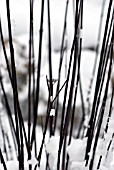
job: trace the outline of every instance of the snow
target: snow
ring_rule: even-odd
[[[33,157],[29,160],[28,161],[28,165],[32,165],[34,168],[38,163],[38,162],[36,158],[34,157]]]
[[[83,29],[79,31],[79,35],[83,40],[83,48],[81,58],[81,73],[82,87],[85,106],[87,103],[88,87],[90,84],[95,58],[95,51],[91,51],[90,48],[96,49],[98,32],[101,11],[102,1],[96,0],[93,1],[89,0],[84,0],[84,18]],[[28,96],[28,92],[27,83],[28,79],[27,75],[28,71],[28,66],[29,30],[29,0],[22,1],[24,0],[10,1],[11,9],[11,20],[13,36],[13,40],[17,75],[21,73],[22,74],[26,74],[27,81],[23,83],[23,86],[19,93],[19,99],[22,103],[26,100]],[[50,11],[51,16],[52,46],[52,62],[53,78],[56,79],[58,78],[58,73],[60,54],[61,43],[62,37],[66,0],[51,0],[50,3],[51,10]],[[114,144],[113,137],[114,121],[113,117],[109,119],[108,129],[108,133],[104,134],[104,138],[99,138],[97,146],[93,170],[96,170],[98,163],[99,157],[102,156],[101,166],[100,166],[99,170],[110,170],[114,169]],[[46,74],[49,78],[48,63],[48,41],[47,18],[47,3],[45,3],[44,23],[43,30],[44,37],[43,38],[42,62],[41,66],[40,91],[40,99],[39,103],[38,114],[42,114],[46,113],[46,107],[45,103],[47,102],[49,93],[46,82]],[[69,155],[70,161],[69,170],[89,170],[89,168],[85,166],[85,153],[87,141],[87,138],[79,139],[72,139],[70,145],[67,146],[67,152]],[[46,154],[47,152],[49,155],[49,163],[51,170],[56,170],[57,163],[57,159],[59,144],[60,136],[53,136],[49,138],[49,133],[47,130],[46,138],[41,161],[41,167],[36,169],[45,170]],[[73,4],[71,3],[74,1],[69,1],[66,35],[65,38],[65,42],[67,42],[67,50],[65,50],[65,56],[63,60],[62,70],[61,77],[61,81],[60,88],[66,80],[66,62],[68,67],[69,58],[71,53],[70,48],[71,48],[74,31],[74,16],[72,8]],[[8,120],[5,112],[0,106],[0,114],[2,121],[2,125],[5,133],[7,133],[10,138],[10,141],[12,145],[12,157],[16,159],[6,161],[7,170],[18,170],[18,162],[16,158],[16,154]],[[40,23],[41,1],[35,0],[34,3],[34,27],[35,61],[35,68],[37,72],[38,50],[39,33]],[[6,93],[12,95],[11,85],[9,81],[4,58],[3,52],[0,45],[0,51],[1,59],[0,64],[3,77],[3,81],[5,86]],[[0,12],[4,37],[6,41],[8,38],[7,23],[6,17],[5,2],[4,0],[0,0]],[[25,166],[25,170],[27,170],[30,164],[34,167],[38,163],[33,153],[31,159],[27,161],[27,154],[25,150],[25,158],[24,162]],[[36,128],[37,140],[37,151],[39,151],[41,143],[42,137],[42,131],[41,127],[37,126]],[[106,0],[105,11],[103,22],[102,33],[101,38],[103,35],[105,21],[107,10],[109,0]],[[95,74],[92,91],[90,95],[90,102],[92,103],[94,95],[94,88],[95,84],[96,74]],[[80,94],[78,90],[77,102],[75,106],[81,106]],[[62,105],[63,102],[64,88],[60,93],[60,104]],[[87,114],[83,125],[87,128],[89,119]],[[8,58],[10,61],[10,52],[9,47],[7,42],[6,47]],[[50,116],[55,116],[55,109],[51,109]],[[54,98],[56,94],[55,94],[57,82],[53,86],[54,88],[54,94],[52,97]],[[0,147],[3,152],[3,141],[1,138],[0,143]],[[110,140],[112,140],[111,147],[107,153],[107,150]],[[90,158],[91,158],[93,151],[91,150],[89,154]],[[0,170],[4,170],[2,164],[0,164]],[[28,126],[25,122],[26,131],[27,133]],[[2,132],[0,127],[0,136],[2,136]],[[3,153],[5,160],[6,160],[5,154]],[[109,94],[111,89],[111,84],[110,86]],[[104,121],[106,125],[106,118]],[[99,54],[98,59],[99,61]],[[97,67],[98,69],[98,62]]]
[[[50,116],[55,116],[55,109],[51,109],[50,114]]]
[[[67,147],[67,151],[69,155],[70,159],[70,161],[75,161],[80,162],[84,161],[85,156],[85,152],[86,144],[87,139],[82,139],[84,140],[78,139],[72,139],[71,144]]]
[[[13,170],[18,170],[18,161],[14,161],[16,160],[12,161],[7,161],[7,164],[6,165],[8,170],[12,169]]]
[[[15,170],[19,170],[18,165],[18,161],[14,160],[15,161],[7,161],[6,165],[7,169],[8,170],[12,170],[10,169]],[[33,167],[36,165],[36,160],[32,158],[31,160],[27,162],[27,160],[24,164],[24,170],[29,170],[29,166],[30,164],[34,166]],[[4,170],[3,166],[4,165],[0,164],[0,170]],[[39,170],[38,166],[36,170]]]
[[[104,166],[102,166],[101,165],[100,170],[108,170],[108,168]]]
[[[87,167],[85,167],[85,162],[72,162],[71,166],[71,170],[89,170],[89,168]]]
[[[56,157],[57,153],[58,153],[59,143],[59,137],[55,136],[52,136],[49,140],[46,146],[46,149],[47,153],[51,154]]]
[[[99,139],[98,142],[97,147],[96,154],[100,156],[104,156],[107,150],[106,146],[106,142],[102,139]]]
[[[112,118],[111,120],[110,118],[109,123],[108,125],[110,130],[113,129],[114,129],[114,120]]]

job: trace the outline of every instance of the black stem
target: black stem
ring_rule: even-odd
[[[6,164],[4,160],[4,158],[2,154],[1,147],[0,150],[0,155],[1,163],[3,164],[4,170],[7,170]]]
[[[35,96],[34,111],[34,115],[33,126],[31,138],[31,148],[33,143],[33,142],[35,139],[35,131],[37,120],[38,105],[39,99],[39,95],[40,81],[40,77],[41,63],[42,49],[42,45],[43,31],[43,20],[44,16],[43,18],[44,14],[44,0],[42,0],[41,13],[40,29],[39,44],[39,54],[38,59],[37,72],[37,76],[36,89]]]

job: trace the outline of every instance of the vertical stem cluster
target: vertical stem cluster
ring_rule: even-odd
[[[41,16],[40,21],[39,40],[38,53],[37,76],[35,81],[34,44],[34,23],[33,25],[34,0],[29,0],[30,13],[29,34],[29,49],[28,84],[28,138],[25,130],[23,118],[19,100],[17,78],[15,60],[13,41],[12,32],[11,20],[10,15],[10,5],[9,0],[6,0],[7,22],[8,25],[9,43],[11,62],[11,66],[10,66],[8,57],[6,51],[2,29],[1,18],[0,21],[0,34],[2,46],[10,81],[12,87],[13,95],[14,108],[15,120],[13,120],[12,115],[7,96],[5,90],[3,82],[1,72],[0,75],[0,83],[3,94],[5,101],[5,105],[7,112],[8,117],[11,128],[18,159],[19,163],[19,170],[24,170],[24,141],[25,143],[29,161],[31,158],[31,153],[34,143],[35,145],[35,155],[38,161],[38,165],[40,168],[41,159],[47,131],[49,122],[50,128],[50,137],[55,134],[58,114],[59,108],[59,94],[64,86],[64,98],[62,106],[61,115],[61,121],[59,146],[57,158],[57,170],[68,170],[69,164],[69,157],[66,152],[67,143],[70,144],[72,139],[73,133],[75,114],[77,95],[78,88],[80,88],[80,92],[82,104],[82,111],[83,115],[78,129],[77,138],[83,137],[81,133],[83,129],[83,123],[85,119],[85,107],[83,97],[83,91],[82,89],[83,85],[81,81],[80,72],[81,59],[82,45],[82,39],[81,34],[83,27],[83,0],[73,1],[73,9],[75,13],[75,24],[74,35],[71,50],[68,68],[67,71],[67,77],[64,83],[60,89],[62,67],[63,63],[65,39],[67,26],[67,18],[68,12],[69,0],[66,1],[66,2],[63,31],[62,38],[60,53],[60,59],[58,73],[58,79],[55,98],[53,95],[53,86],[54,82],[53,75],[51,33],[51,23],[50,0],[47,0],[48,32],[48,57],[49,75],[49,79],[46,77],[47,84],[49,93],[47,105],[47,111],[43,135],[38,155],[37,153],[36,142],[36,130],[38,111],[39,104],[41,63],[42,62],[43,38],[44,9],[45,1],[43,0],[41,2]],[[104,116],[104,112],[105,110],[108,93],[109,83],[111,75],[113,54],[114,36],[114,31],[113,24],[114,10],[111,15],[113,0],[110,0],[108,9],[106,22],[104,34],[100,56],[99,66],[97,72],[97,76],[95,88],[94,99],[92,104],[92,108],[90,114],[90,118],[86,135],[87,139],[87,143],[85,157],[86,162],[85,166],[89,166],[89,169],[92,170],[93,168],[97,145]],[[107,134],[108,128],[109,118],[111,117],[111,113],[113,100],[113,94],[114,90],[113,88],[110,103],[109,113],[106,124],[105,131]],[[1,125],[3,139],[5,144],[7,140],[10,148],[9,140],[7,135],[7,133],[5,137],[0,117],[0,127]],[[8,170],[6,166],[1,149],[0,150],[0,158],[4,168],[4,170]],[[49,164],[49,155],[46,153],[47,158],[46,167],[47,170],[50,169]],[[102,156],[100,155],[98,163],[97,169],[99,169],[101,164]],[[107,155],[111,146],[114,133],[107,149]],[[98,45],[100,41],[101,29],[99,28]],[[55,117],[50,114],[52,109],[55,109]],[[92,76],[95,74],[95,69],[97,60],[95,60],[95,64],[93,70]],[[96,59],[98,55],[99,46],[96,47]],[[101,21],[102,19],[104,7],[104,0],[101,15]],[[4,145],[6,152],[6,157],[8,161],[8,156],[6,146]],[[90,91],[92,85],[93,77],[92,77],[89,89]],[[103,91],[103,87],[105,87],[103,98],[102,100],[101,96]],[[28,170],[32,170],[32,165],[30,165]],[[31,128],[31,121],[33,124],[33,128]],[[91,157],[88,155],[92,151]],[[107,68],[109,73],[106,75]],[[32,89],[32,81],[33,83],[33,92]],[[33,123],[32,120],[32,112],[33,114]],[[35,170],[37,168],[37,164],[34,169]]]
[[[31,147],[35,139],[35,131],[37,120],[38,107],[39,97],[40,81],[40,77],[41,65],[42,49],[42,45],[43,31],[43,27],[44,11],[44,0],[42,0],[41,11],[41,17],[40,24],[39,39],[39,51],[38,58],[37,73],[36,88],[35,94],[34,109],[34,113],[33,126],[31,140]]]
[[[109,58],[109,56],[108,43],[110,42],[109,38],[112,34],[112,18],[111,20],[111,24],[110,22],[110,18],[112,5],[112,1],[110,0],[108,10],[106,22],[104,35],[103,40],[102,47],[100,55],[99,67],[98,70],[96,84],[94,97],[94,101],[93,102],[91,114],[89,123],[89,127],[87,133],[88,140],[87,143],[86,153],[85,157],[86,161],[86,167],[88,164],[89,157],[88,153],[90,152],[92,141],[93,138],[95,125],[98,112],[98,108],[101,95],[102,88],[104,80],[104,77],[106,72],[107,62]]]
[[[61,125],[60,134],[59,149],[58,153],[57,170],[61,169],[60,168],[60,164],[61,150],[63,145],[63,154],[62,159],[63,157],[62,164],[62,169],[65,169],[65,162],[66,148],[66,144],[68,132],[68,130],[71,118],[72,113],[73,114],[75,114],[71,112],[72,104],[74,98],[74,104],[76,100],[77,90],[79,80],[80,66],[81,52],[81,48],[82,40],[79,35],[80,31],[82,28],[82,24],[83,6],[83,1],[76,1],[76,5],[75,22],[75,31],[73,43],[72,45],[70,58],[68,71],[67,76],[67,82],[65,88],[64,99],[62,111]],[[68,102],[66,110],[66,115],[65,112],[65,107],[67,94],[68,90],[68,85],[70,88],[68,98]],[[73,68],[72,70],[72,74],[70,72],[71,70],[71,63]],[[71,83],[69,78],[70,77],[70,73],[71,75]],[[66,169],[67,169],[68,163],[66,165]],[[76,87],[76,88],[74,92],[74,87]],[[72,128],[73,124],[71,126]],[[70,143],[70,138],[69,141]],[[73,61],[72,59],[73,57]],[[76,82],[76,86],[75,85]],[[74,94],[75,92],[75,96]],[[69,134],[71,135],[71,133]],[[71,138],[71,136],[69,137]],[[66,161],[68,162],[68,160]],[[72,120],[71,122],[72,123]]]

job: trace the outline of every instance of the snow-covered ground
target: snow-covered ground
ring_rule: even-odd
[[[113,147],[114,145],[113,136],[114,120],[111,120],[110,118],[108,133],[106,134],[105,135],[103,139],[99,139],[98,144],[96,151],[95,159],[94,163],[93,170],[96,170],[100,156],[102,156],[101,167],[100,165],[100,170],[112,170],[114,167],[114,152]],[[70,158],[69,169],[72,170],[80,170],[84,169],[85,170],[89,170],[89,167],[85,167],[85,163],[84,159],[87,140],[87,138],[80,139],[76,139],[72,138],[71,143],[71,144],[67,146],[67,154],[68,152]],[[59,144],[59,138],[58,133],[50,138],[48,132],[47,133],[45,143],[41,160],[41,164],[40,168],[37,167],[38,170],[44,170],[45,168],[46,157],[46,153],[50,154],[49,155],[49,165],[51,169],[52,170],[56,170],[57,163],[57,159]],[[4,153],[4,158],[6,162],[7,169],[10,170],[11,167],[12,169],[13,170],[18,170],[18,162],[16,158],[16,155],[13,143],[12,136],[10,129],[9,123],[5,114],[5,112],[4,111],[4,116],[2,115],[4,120],[2,126],[3,124],[3,128],[7,135],[10,136],[11,152],[8,153],[8,161],[6,161],[6,157]],[[25,149],[25,153],[24,160],[25,170],[28,170],[29,165],[32,164],[33,166],[34,167],[37,163],[37,161],[33,153],[31,160],[28,161],[26,150]],[[37,150],[38,152],[41,144],[42,136],[42,128],[39,126],[36,127],[37,139]],[[4,147],[3,143],[1,141],[0,146],[0,148],[3,149]],[[1,170],[4,170],[3,166],[1,163],[0,166]],[[26,131],[27,133],[27,124],[25,121],[25,125]],[[92,151],[92,150],[91,150],[90,155],[91,157]],[[111,146],[110,143],[111,139],[112,141]],[[109,148],[109,153],[108,151]],[[7,123],[7,127],[6,125]],[[110,148],[109,146],[110,144]]]

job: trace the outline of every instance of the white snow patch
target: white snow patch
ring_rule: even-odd
[[[84,140],[78,139],[73,139],[71,140],[71,144],[67,147],[67,151],[69,155],[71,163],[73,161],[80,162],[84,161],[85,156],[85,152],[86,146],[87,138],[82,139]]]
[[[49,140],[46,146],[46,149],[47,153],[57,156],[55,155],[58,153],[59,143],[59,136],[52,136]]]

